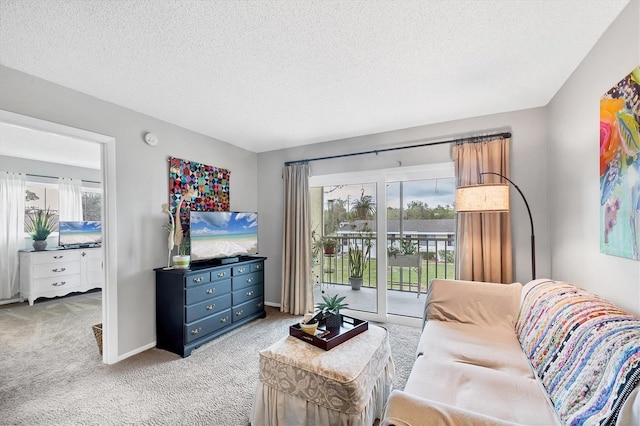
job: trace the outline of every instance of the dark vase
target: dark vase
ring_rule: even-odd
[[[325,321],[325,325],[327,329],[334,328],[339,328],[341,325],[341,315],[339,314],[330,314],[326,316]]]
[[[34,240],[33,242],[33,246],[36,251],[40,251],[45,250],[47,245],[47,241],[45,240]]]

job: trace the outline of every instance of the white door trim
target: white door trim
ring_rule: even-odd
[[[116,141],[114,137],[108,136],[40,119],[3,110],[0,110],[0,122],[35,130],[74,138],[86,141],[90,143],[101,143],[101,151],[102,193],[103,200],[102,207],[102,214],[103,230],[105,237],[103,244],[104,267],[105,279],[102,294],[103,351],[103,363],[112,364],[118,361],[117,281],[117,250],[116,205],[115,190],[116,186],[115,145]]]

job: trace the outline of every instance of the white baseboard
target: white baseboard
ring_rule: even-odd
[[[137,354],[138,354],[152,348],[156,347],[157,342],[153,340],[153,342],[139,348],[134,349],[134,350],[124,354],[118,356],[117,362],[119,362]]]
[[[24,302],[25,298],[24,300],[22,297],[18,297],[16,298],[0,300],[0,305],[16,303],[20,303]]]
[[[265,300],[264,304],[267,306],[276,307],[281,307],[281,304],[280,303],[266,302]]]

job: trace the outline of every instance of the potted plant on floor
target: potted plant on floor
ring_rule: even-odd
[[[341,324],[340,309],[345,308],[349,303],[342,303],[345,298],[345,296],[338,297],[337,294],[332,297],[324,295],[322,297],[324,302],[317,303],[315,307],[319,311],[323,312],[325,321],[325,326],[328,328],[339,328]]]
[[[36,251],[45,250],[47,244],[46,240],[52,232],[54,232],[57,224],[54,213],[47,208],[46,210],[37,209],[27,214],[26,219],[25,228],[31,236],[33,240],[33,246]]]
[[[360,290],[363,280],[364,271],[367,267],[370,259],[370,252],[372,245],[372,241],[370,237],[363,237],[358,243],[357,239],[351,239],[349,243],[348,253],[349,261],[349,281],[353,290]]]

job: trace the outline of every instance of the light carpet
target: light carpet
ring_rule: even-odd
[[[26,303],[0,306],[0,424],[17,425],[120,425],[124,424],[248,425],[253,398],[258,378],[258,352],[288,333],[288,327],[299,318],[282,312],[267,306],[267,318],[255,321],[220,337],[193,351],[192,355],[184,359],[172,353],[154,348],[113,365],[102,364],[91,326],[101,321],[101,293],[97,292],[38,302],[32,308]],[[387,324],[396,370],[395,388],[403,389],[412,366],[420,332],[419,328]]]

